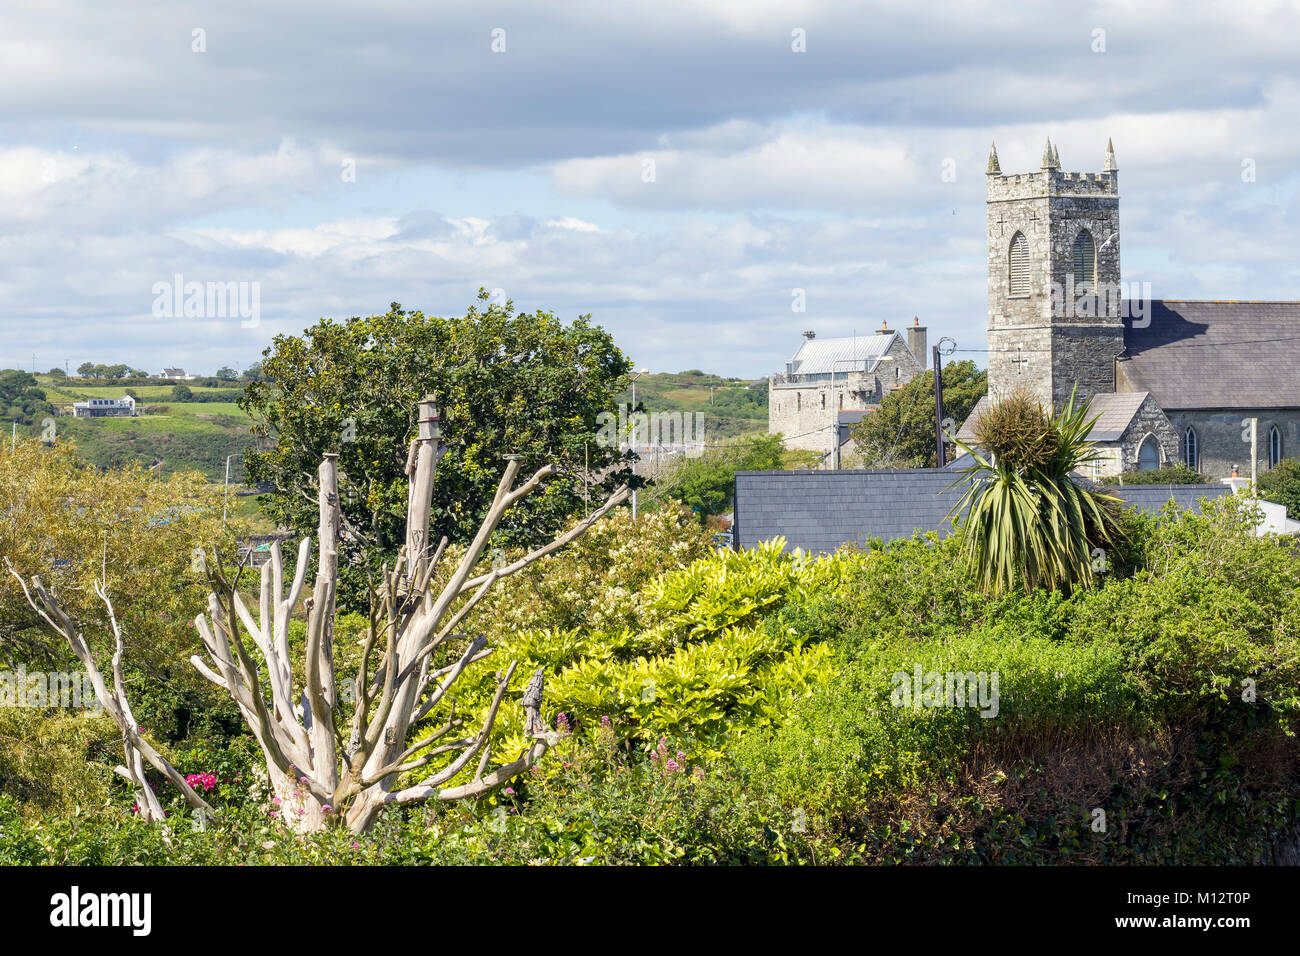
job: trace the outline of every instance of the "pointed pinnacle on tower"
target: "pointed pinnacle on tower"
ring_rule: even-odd
[[[1112,142],[1108,137],[1107,149],[1103,171],[1117,171],[1116,161]]]
[[[1000,166],[996,150],[995,141],[991,146],[986,173],[987,175],[1001,174]]]
[[[1053,149],[1053,164],[1056,169],[1060,169],[1061,167],[1058,148],[1056,144],[1053,144],[1052,151]]]
[[[1052,145],[1049,137],[1045,141],[1045,146],[1042,158],[1042,169],[1048,169],[1059,168],[1055,159]]]

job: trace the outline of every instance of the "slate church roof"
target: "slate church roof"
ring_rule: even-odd
[[[1120,440],[1149,395],[1146,391],[1134,392],[1125,392],[1095,395],[1091,400],[1089,416],[1097,418],[1087,439],[1093,442],[1115,442]],[[955,436],[968,446],[975,443],[974,423],[989,405],[988,395],[981,397]]]
[[[733,534],[734,546],[745,549],[778,536],[786,537],[787,549],[800,548],[809,552],[832,552],[847,543],[864,546],[876,537],[885,541],[911,537],[918,531],[938,531],[942,537],[953,531],[947,515],[961,498],[962,488],[948,489],[960,476],[947,469],[902,469],[892,470],[737,472]],[[1199,510],[1198,499],[1231,494],[1231,489],[1223,484],[1206,485],[1125,485],[1105,489],[1125,500],[1128,505],[1146,511],[1160,510],[1171,497],[1180,508]]]
[[[1137,329],[1132,318],[1125,319],[1125,354],[1119,359],[1120,388],[1150,392],[1163,410],[1300,407],[1300,302],[1152,300],[1148,325]]]

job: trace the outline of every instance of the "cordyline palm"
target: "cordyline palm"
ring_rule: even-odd
[[[1089,418],[1087,404],[1075,405],[1075,393],[1055,418],[1048,416],[1029,395],[1017,394],[987,410],[975,424],[977,444],[991,453],[988,459],[958,440],[957,444],[976,460],[951,487],[967,484],[965,494],[949,516],[966,513],[959,526],[966,563],[984,592],[997,595],[1021,586],[1027,591],[1039,588],[1068,591],[1094,584],[1093,548],[1113,545],[1122,535],[1116,520],[1122,500],[1076,482],[1070,473],[1102,457],[1087,437],[1097,417]]]

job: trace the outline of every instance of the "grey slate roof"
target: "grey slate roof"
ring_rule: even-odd
[[[1118,442],[1149,395],[1148,391],[1096,394],[1090,402],[1090,416],[1097,416],[1096,420],[1087,440],[1095,442]],[[975,440],[973,424],[989,405],[988,395],[981,397],[957,433],[957,438],[971,446]]]
[[[1120,440],[1149,394],[1144,391],[1094,395],[1089,406],[1089,417],[1098,417],[1088,436],[1088,441],[1101,442],[1111,442]]]
[[[1146,327],[1137,329],[1133,319],[1125,319],[1125,354],[1119,361],[1120,373],[1132,389],[1149,391],[1163,410],[1300,407],[1300,302],[1153,300]]]
[[[799,548],[811,552],[832,552],[846,543],[864,546],[874,537],[887,541],[933,530],[945,536],[953,530],[946,516],[963,495],[960,487],[948,490],[958,476],[946,469],[737,472],[733,533],[736,548],[747,548],[779,536],[786,537],[787,549]],[[1172,497],[1180,508],[1198,508],[1198,499],[1232,493],[1225,484],[1207,485],[1128,485],[1107,489],[1143,511],[1159,510]]]

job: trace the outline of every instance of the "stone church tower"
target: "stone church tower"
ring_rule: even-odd
[[[1061,172],[1058,153],[1048,139],[1039,172],[1003,175],[994,146],[987,167],[989,397],[997,400],[1023,388],[1046,405],[1059,410],[1077,383],[1079,400],[1115,391],[1115,361],[1124,349],[1124,328],[1121,313],[1118,180],[1114,152],[1109,143],[1102,173]]]

